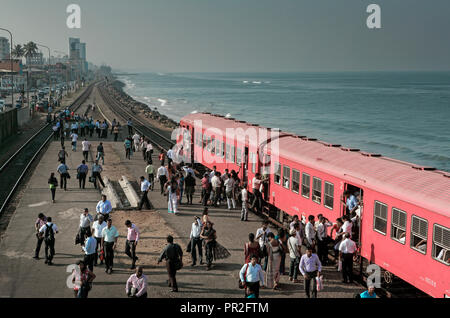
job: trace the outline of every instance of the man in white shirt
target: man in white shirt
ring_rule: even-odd
[[[150,141],[148,143],[147,141],[146,148],[146,160],[147,162],[152,161],[153,147]]]
[[[342,227],[342,231],[345,233],[349,233],[350,235],[350,239],[352,236],[352,224],[348,215],[344,215],[342,218],[344,222],[343,226]]]
[[[88,158],[89,152],[91,145],[89,141],[86,140],[88,139],[84,139],[83,143],[82,141],[82,146],[83,156],[85,161],[88,162]]]
[[[148,197],[148,193],[151,186],[150,182],[147,180],[143,176],[140,178],[141,182],[140,181],[142,196],[139,203],[138,208],[139,211],[141,211],[144,204],[146,205],[147,210],[149,210],[151,209],[151,205],[149,200]]]
[[[102,200],[97,203],[96,210],[97,214],[100,214],[104,216],[104,220],[106,220],[106,222],[109,218],[109,215],[112,210],[112,206],[109,200],[108,201],[106,195],[102,195]]]
[[[264,275],[261,266],[257,262],[257,256],[253,255],[250,260],[250,263],[243,265],[240,271],[240,281],[245,284],[247,288],[248,288],[254,292],[256,298],[259,298],[259,292],[260,284],[264,287]]]
[[[248,201],[248,196],[247,185],[245,182],[243,185],[243,188],[241,192],[242,205],[241,216],[241,221],[248,221],[248,211],[247,207]]]
[[[79,233],[81,246],[84,246],[84,243],[86,238],[87,232],[91,230],[90,229],[94,220],[93,219],[92,215],[89,214],[89,212],[88,208],[85,208],[84,212],[80,215],[80,224]]]
[[[135,152],[138,152],[139,150],[140,141],[140,137],[139,134],[135,133],[132,138],[134,143]]]
[[[164,193],[164,186],[167,181],[168,181],[168,177],[169,175],[167,169],[162,165],[161,165],[157,172],[157,178],[159,179],[161,188],[161,195],[165,194]]]
[[[201,219],[197,216],[194,217],[194,221],[192,224],[190,236],[191,242],[191,244],[192,266],[195,266],[196,264],[197,257],[196,248],[198,249],[198,253],[200,258],[200,265],[204,264],[203,263],[202,254],[202,240],[200,236],[202,229],[202,224]]]
[[[268,226],[269,226],[269,222],[266,220],[264,220],[262,224],[262,227],[257,230],[255,239],[259,241],[259,244],[262,251],[264,248],[265,243],[269,242],[268,241],[268,237],[267,236],[271,231]],[[265,272],[267,270],[268,260],[268,256],[267,254],[264,258],[264,268]]]
[[[296,230],[291,228],[290,232],[290,236],[287,243],[290,257],[290,263],[289,280],[294,282],[295,283],[299,283],[298,276],[299,269],[298,267],[300,262],[301,252],[301,244],[300,246],[296,235]]]
[[[214,195],[213,198],[213,206],[219,206],[220,194],[221,185],[221,181],[219,177],[217,172],[216,174],[213,178],[212,176],[211,182]]]
[[[290,224],[290,230],[294,229],[295,224],[299,222],[299,218],[298,215],[294,215],[293,218],[292,222]]]
[[[352,283],[353,281],[352,268],[353,270],[353,256],[357,249],[356,243],[350,239],[350,233],[345,233],[344,238],[340,245],[339,250],[340,254],[340,258],[342,261],[342,267],[343,283]]]
[[[76,133],[72,133],[71,135],[72,141],[72,151],[76,152],[77,145],[78,135]]]
[[[253,201],[251,204],[251,208],[255,208],[256,207],[257,212],[260,212],[262,208],[262,195],[260,191],[262,180],[261,181],[261,176],[258,172],[256,174],[252,181],[252,190],[254,197]]]
[[[315,251],[316,239],[316,232],[314,226],[315,222],[314,221],[314,216],[312,215],[311,214],[308,218],[308,223],[306,224],[305,231],[306,238],[307,242],[313,249],[313,251]]]
[[[39,230],[39,235],[44,238],[45,248],[45,253],[46,259],[45,264],[48,264],[49,266],[53,265],[52,260],[55,254],[55,234],[59,233],[58,232],[58,229],[56,225],[52,223],[52,219],[53,218],[49,217],[47,219],[47,223],[42,226]]]
[[[232,209],[236,209],[236,203],[234,197],[233,192],[235,181],[231,176],[232,175],[228,175],[228,176],[224,183],[227,200],[228,210],[231,210],[231,206],[234,208]]]
[[[172,164],[173,160],[173,154],[174,154],[172,149],[169,149],[167,152],[168,163],[168,167],[170,168]]]
[[[96,248],[96,256],[94,262],[94,263],[96,267],[98,263],[99,253],[99,249],[101,250],[102,231],[107,225],[107,224],[104,220],[104,219],[103,215],[99,215],[98,220],[94,222],[92,226],[93,236],[96,240],[97,241]],[[102,259],[100,265],[103,265],[103,261]]]

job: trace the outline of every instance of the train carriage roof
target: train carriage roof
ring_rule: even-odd
[[[276,145],[279,144],[279,156],[281,157],[344,179],[351,183],[360,184],[360,185],[436,212],[445,216],[450,216],[450,173],[441,171],[428,171],[428,168],[382,156],[377,156],[358,151],[353,151],[334,145],[330,145],[320,141],[303,139],[291,134],[281,133],[281,137],[267,144],[261,143],[260,147],[270,147],[271,156],[277,155],[274,151]],[[203,128],[215,127],[223,131],[227,128],[237,128],[248,129],[252,124],[238,121],[207,113],[196,113],[184,117],[182,121],[192,124],[197,120],[201,120]]]
[[[436,212],[448,217],[450,213],[450,174],[442,171],[428,171],[426,167],[422,167],[409,163],[377,155],[373,156],[367,153],[329,145],[318,141],[310,141],[291,136],[287,136],[278,140],[279,146],[279,156],[301,164],[345,179],[380,192]],[[272,149],[271,155],[275,154]]]

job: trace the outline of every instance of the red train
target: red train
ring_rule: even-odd
[[[178,144],[183,143],[183,153],[185,159],[202,164],[210,169],[215,165],[220,173],[226,169],[239,171],[239,177],[248,183],[249,191],[252,191],[251,181],[257,172],[268,176],[268,186],[264,198],[268,206],[277,210],[281,221],[286,215],[304,217],[321,214],[330,220],[343,216],[346,210],[342,200],[345,189],[360,193],[361,207],[359,243],[361,256],[385,269],[388,275],[393,274],[433,297],[450,297],[450,173],[389,158],[327,143],[301,136],[274,130],[208,113],[189,114],[181,120],[180,125],[187,130],[192,138],[179,139]]]

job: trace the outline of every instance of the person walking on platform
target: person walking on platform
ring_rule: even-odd
[[[146,180],[144,176],[140,177],[140,181],[142,196],[139,203],[138,208],[139,211],[141,211],[145,203],[147,210],[149,210],[151,209],[151,205],[149,200],[148,197],[148,193],[151,186],[150,182],[147,180]]]
[[[140,144],[140,138],[141,138],[139,134],[136,132],[132,137],[134,148],[134,152],[139,152]]]
[[[128,257],[132,259],[132,264],[130,269],[135,269],[136,267],[135,265],[138,258],[136,255],[136,248],[138,244],[139,238],[140,233],[138,227],[129,220],[128,219],[125,223],[126,226],[128,231],[126,244],[125,253]]]
[[[105,272],[112,275],[113,269],[114,252],[117,245],[117,241],[119,236],[119,232],[117,231],[116,227],[112,226],[112,219],[108,218],[107,225],[102,231],[102,247],[105,253],[105,265],[106,267]]]
[[[154,189],[154,179],[155,179],[154,175],[154,171],[155,169],[152,163],[148,162],[148,164],[145,170],[145,171],[148,176],[148,181],[149,181],[151,186],[150,187],[151,191],[155,190]]]
[[[247,183],[244,183],[241,192],[242,207],[241,212],[241,221],[248,221],[248,198]]]
[[[317,285],[315,279],[316,277],[320,277],[321,269],[322,271],[322,266],[317,254],[313,253],[313,250],[311,246],[308,246],[305,254],[301,258],[299,268],[301,273],[304,277],[305,291],[307,298],[311,298],[310,291],[311,281],[313,281],[313,286],[312,297],[317,299]]]
[[[87,165],[85,160],[83,160],[81,165],[77,167],[77,177],[79,181],[79,188],[81,189],[85,189],[86,179],[89,169]]]
[[[133,134],[133,123],[131,118],[129,118],[129,120],[127,122],[128,129],[128,133],[131,137]]]
[[[58,183],[57,178],[56,178],[54,173],[51,173],[50,177],[48,181],[49,186],[50,188],[52,199],[52,203],[55,203],[55,200],[56,190],[58,186]]]
[[[119,133],[119,126],[115,125],[117,126],[114,126],[113,131],[114,137],[114,141],[116,142],[118,141]]]
[[[82,143],[82,148],[84,160],[87,162],[88,160],[89,151],[91,147],[91,145],[89,141],[85,138],[83,142]]]
[[[88,298],[88,294],[91,289],[93,280],[96,278],[96,275],[90,271],[84,261],[82,260],[77,262],[78,268],[74,269],[72,275],[72,282],[74,285],[74,292],[75,298]]]
[[[78,134],[74,132],[74,133],[71,134],[72,146],[72,151],[75,152],[76,152],[77,148]]]
[[[44,240],[44,237],[41,236],[39,232],[42,227],[47,223],[47,219],[45,215],[42,213],[40,213],[35,223],[36,234],[37,242],[36,246],[34,259],[39,260],[39,255],[42,244]]]
[[[68,157],[68,155],[66,151],[65,152],[65,148],[63,145],[62,148],[59,152],[58,155],[58,162],[63,163],[67,162],[66,161],[66,157]]]
[[[196,216],[195,215],[194,220],[194,221],[192,225],[190,236],[191,251],[192,261],[192,266],[196,265],[197,258],[197,254],[196,249],[197,247],[200,260],[200,265],[203,265],[202,241],[202,240],[200,236],[202,229],[202,223],[200,217]]]
[[[164,187],[168,180],[168,176],[169,174],[167,170],[164,165],[161,165],[157,172],[157,178],[159,179],[161,188],[161,195],[165,194],[164,193]]]
[[[65,191],[67,191],[67,179],[71,177],[70,176],[68,172],[69,169],[65,163],[62,163],[58,166],[57,171],[60,175],[60,185],[62,190],[64,188]]]
[[[109,214],[110,214],[112,210],[112,206],[109,200],[107,200],[107,196],[106,195],[102,195],[102,200],[99,201],[96,207],[96,211],[98,215],[99,214],[103,215],[104,219],[104,220],[108,221],[109,219]]]
[[[147,291],[148,280],[146,276],[146,275],[143,274],[143,267],[139,265],[136,269],[136,273],[130,276],[126,284],[126,292],[128,297],[131,298],[148,298]]]
[[[89,213],[88,207],[87,209],[86,207],[84,211],[80,216],[80,223],[79,232],[80,242],[81,246],[84,246],[85,239],[88,232],[92,232],[91,231],[90,229],[94,221],[93,217]]]
[[[258,264],[258,255],[250,255],[250,261],[243,265],[240,271],[239,276],[241,282],[247,290],[247,288],[254,290],[255,298],[259,298],[259,293],[260,285],[264,287],[264,274],[260,264]]]
[[[96,267],[98,263],[98,259],[101,253],[102,249],[102,233],[103,229],[107,226],[107,224],[104,220],[104,219],[103,215],[99,215],[97,220],[93,223],[92,227],[93,235],[96,240],[96,246],[95,251],[96,255],[94,260],[94,264]],[[100,264],[101,265],[103,265],[103,259],[102,257]]]
[[[153,163],[151,162],[153,162],[152,158],[153,152],[153,146],[150,141],[149,139],[147,142],[145,154],[146,156],[146,161]]]
[[[126,157],[127,159],[131,160],[132,148],[132,143],[129,137],[125,139],[124,144],[125,151]]]
[[[53,218],[49,217],[47,219],[47,223],[42,226],[39,230],[40,235],[43,239],[45,244],[45,253],[46,259],[45,264],[52,265],[53,265],[52,261],[55,254],[55,234],[59,233],[58,232],[58,229],[56,225],[52,223],[52,219]]]
[[[176,279],[176,272],[183,267],[183,262],[182,260],[183,256],[183,252],[180,246],[172,241],[174,241],[173,237],[169,235],[167,238],[168,245],[164,248],[158,260],[158,264],[160,264],[164,258],[166,262],[166,268],[168,273],[169,279],[169,287],[171,287],[173,292],[178,292],[178,287]]]
[[[161,164],[161,166],[165,166],[165,157],[164,150],[160,150],[159,159],[159,160]]]
[[[92,177],[94,180],[94,186],[96,190],[97,188],[97,180],[98,180],[104,189],[105,185],[103,181],[101,176],[101,172],[103,171],[101,164],[100,166],[98,160],[96,160],[92,168]]]
[[[185,185],[185,187],[187,202],[188,205],[192,205],[193,203],[193,195],[195,192],[196,181],[191,172],[190,171],[184,181]]]
[[[99,159],[102,159],[102,163],[103,165],[105,164],[104,161],[105,154],[104,147],[102,142],[100,142],[99,146],[97,148],[97,153],[96,160],[99,161],[101,160]]]
[[[116,119],[113,119],[113,122],[111,124],[111,132],[109,133],[113,134],[114,130],[114,129],[117,125],[117,123]]]
[[[96,253],[96,243],[97,245],[96,239],[92,237],[92,233],[89,227],[86,233],[86,239],[83,243],[83,251],[85,252],[84,259],[85,264],[89,269],[92,273],[93,272],[94,264]]]

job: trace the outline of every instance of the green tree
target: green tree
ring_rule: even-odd
[[[37,53],[38,49],[37,45],[34,42],[30,41],[24,45],[24,55],[27,60],[27,65],[29,61],[29,60],[33,55]]]
[[[23,46],[19,44],[16,44],[12,51],[13,58],[21,59],[24,55],[25,52]]]

